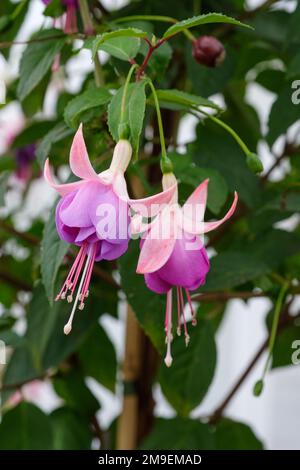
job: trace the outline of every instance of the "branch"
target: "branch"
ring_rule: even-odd
[[[277,156],[273,164],[265,174],[261,177],[261,181],[264,182],[268,179],[271,174],[281,163],[286,157],[290,157],[297,152],[293,143],[289,143],[286,141],[284,148],[282,152],[279,156]]]
[[[226,408],[254,367],[257,363],[260,358],[267,347],[269,342],[269,335],[264,341],[255,354],[253,358],[248,365],[228,394],[225,398],[212,414],[209,419],[209,424],[214,424],[218,422],[221,418]],[[290,316],[288,312],[290,306],[292,302],[293,298],[283,307],[281,314],[281,318],[278,329],[278,334],[287,326],[297,318],[300,317],[300,311],[297,316]]]
[[[8,48],[14,45],[27,45],[32,43],[36,43],[54,40],[56,39],[60,39],[66,37],[66,33],[60,33],[62,34],[58,34],[46,37],[38,38],[33,38],[28,40],[20,41],[10,41],[0,42],[0,49],[4,48]],[[72,37],[74,39],[85,39],[87,36],[84,34],[74,33],[76,34],[69,34],[68,36]]]
[[[25,232],[21,232],[14,228],[14,227],[3,220],[0,220],[0,228],[22,240],[30,244],[35,245],[39,244],[40,242],[39,238],[31,234]]]
[[[19,290],[27,291],[31,291],[32,290],[32,286],[24,281],[15,277],[9,273],[0,271],[0,278],[3,282],[7,283],[16,288]]]

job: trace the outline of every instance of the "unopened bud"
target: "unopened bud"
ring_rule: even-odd
[[[200,64],[210,67],[215,67],[223,62],[225,58],[226,54],[223,44],[213,36],[204,35],[194,40],[193,45],[193,51],[192,51],[194,59]]]

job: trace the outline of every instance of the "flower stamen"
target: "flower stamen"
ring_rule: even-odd
[[[165,322],[166,336],[167,350],[166,355],[164,360],[167,367],[171,367],[173,359],[171,353],[171,343],[173,339],[172,334],[172,289],[170,289],[167,294],[166,313]]]

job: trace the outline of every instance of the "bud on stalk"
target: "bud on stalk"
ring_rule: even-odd
[[[204,35],[194,40],[193,45],[193,51],[192,51],[194,59],[200,64],[210,67],[215,67],[223,62],[225,58],[226,54],[225,48],[221,42],[213,36]]]

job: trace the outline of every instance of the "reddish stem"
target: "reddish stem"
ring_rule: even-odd
[[[165,37],[167,38],[160,39],[157,43],[156,45],[152,45],[148,38],[143,38],[147,43],[149,47],[148,51],[144,60],[140,67],[137,70],[136,77],[136,81],[140,81],[140,80],[144,73],[150,59],[154,51],[159,47],[167,40],[169,39],[169,37]]]

